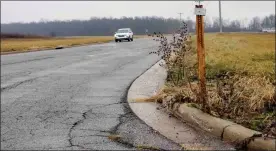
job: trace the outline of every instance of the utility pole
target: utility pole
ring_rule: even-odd
[[[180,29],[181,27],[181,15],[184,13],[178,13],[180,16]]]
[[[204,23],[203,16],[205,16],[206,12],[206,11],[203,7],[203,5],[200,5],[200,1],[199,0],[199,5],[195,5],[196,24],[197,45],[197,50],[198,64],[198,68],[199,86],[199,92],[200,102],[202,103],[204,111],[205,110],[206,110],[207,100],[206,81],[206,69],[205,54],[204,35]],[[209,112],[209,110],[208,110],[205,112]]]
[[[219,0],[219,13],[220,27],[220,33],[222,33],[222,23],[221,10],[221,0]]]

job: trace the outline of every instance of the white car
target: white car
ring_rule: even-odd
[[[121,42],[123,40],[133,41],[133,33],[131,29],[129,28],[121,28],[123,29],[118,29],[117,32],[116,31],[114,35],[115,41],[115,42],[119,42],[117,41]]]

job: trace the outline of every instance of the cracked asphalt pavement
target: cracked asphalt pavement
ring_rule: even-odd
[[[131,83],[141,74],[160,59],[155,55],[149,55],[149,52],[157,48],[157,43],[150,39],[136,39],[132,42],[110,43],[54,50],[15,54],[1,56],[1,150],[14,149],[43,150],[47,149],[62,150],[91,149],[104,150],[117,150],[143,148],[154,148],[164,150],[180,149],[179,145],[167,139],[153,130],[133,114],[129,108],[126,99],[127,90]],[[118,135],[120,139],[109,139]]]

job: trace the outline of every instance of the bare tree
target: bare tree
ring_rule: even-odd
[[[259,17],[254,17],[251,21],[249,25],[249,29],[254,30],[260,30],[261,28],[261,21]]]

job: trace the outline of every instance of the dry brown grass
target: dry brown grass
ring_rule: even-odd
[[[135,147],[137,148],[135,149],[140,150],[161,150],[158,148],[153,146],[139,145]]]
[[[164,92],[163,94],[161,90],[160,93],[158,93],[155,95],[148,98],[137,98],[134,100],[132,101],[137,103],[142,102],[162,102],[162,100],[165,96],[164,97]]]
[[[101,43],[109,42],[114,40],[114,36],[74,36],[74,37],[54,38],[7,38],[1,39],[1,54],[5,54],[21,52],[25,52],[41,50],[53,49],[57,47],[58,46],[68,47],[84,45],[90,44]],[[148,37],[145,35],[135,35],[135,38],[143,38]]]
[[[90,36],[92,37],[79,37],[59,38],[44,38],[26,39],[22,38],[18,39],[5,39],[1,40],[1,54],[3,54],[9,52],[21,52],[33,50],[53,49],[54,48],[61,45],[65,47],[69,47],[73,46],[90,44],[108,42],[114,39],[110,36],[94,36],[96,37]]]
[[[274,86],[270,83],[268,79],[259,77],[235,76],[228,81],[233,82],[233,87],[229,86],[229,82],[225,85],[224,81],[220,81],[221,86],[217,86],[214,81],[208,81],[207,86],[208,95],[208,99],[207,103],[211,110],[211,115],[221,118],[227,119],[243,125],[246,127],[259,131],[264,130],[275,118],[276,111],[272,108],[268,108],[268,104],[272,105],[273,103],[275,109],[275,102],[273,99],[274,90]],[[197,82],[192,82],[191,85],[187,84],[180,87],[174,86],[173,88],[171,85],[163,87],[157,94],[149,98],[145,99],[138,99],[137,102],[156,102],[161,103],[163,107],[169,108],[173,106],[171,105],[176,102],[185,103],[190,103],[194,107],[201,109],[202,108],[201,104],[197,102],[198,94],[191,90],[196,90],[198,93],[198,87]]]
[[[205,34],[205,40],[206,56],[208,83],[207,81],[208,99],[208,105],[211,110],[211,114],[218,117],[228,119],[252,129],[260,131],[264,130],[272,122],[276,115],[276,100],[273,99],[274,91],[274,87],[272,83],[274,79],[275,47],[275,34],[263,34],[241,33],[225,33],[223,34]],[[151,102],[163,100],[162,104],[166,104],[165,100],[172,102],[178,102],[195,103],[196,108],[202,108],[201,104],[198,100],[198,89],[197,82],[194,78],[190,84],[185,80],[181,83],[177,85],[170,81],[167,82],[167,86],[157,95],[142,102]],[[187,53],[188,57],[186,58],[194,58],[190,60],[191,65],[197,62],[195,50],[194,53]],[[177,69],[172,68],[169,72],[176,73]],[[172,99],[166,99],[169,95]],[[195,40],[192,44],[195,46]],[[225,77],[216,77],[220,75]],[[194,68],[196,71],[196,65]],[[192,70],[192,74],[195,74]]]
[[[113,141],[119,141],[117,140],[121,139],[121,136],[119,135],[109,135],[108,138],[109,139]]]

